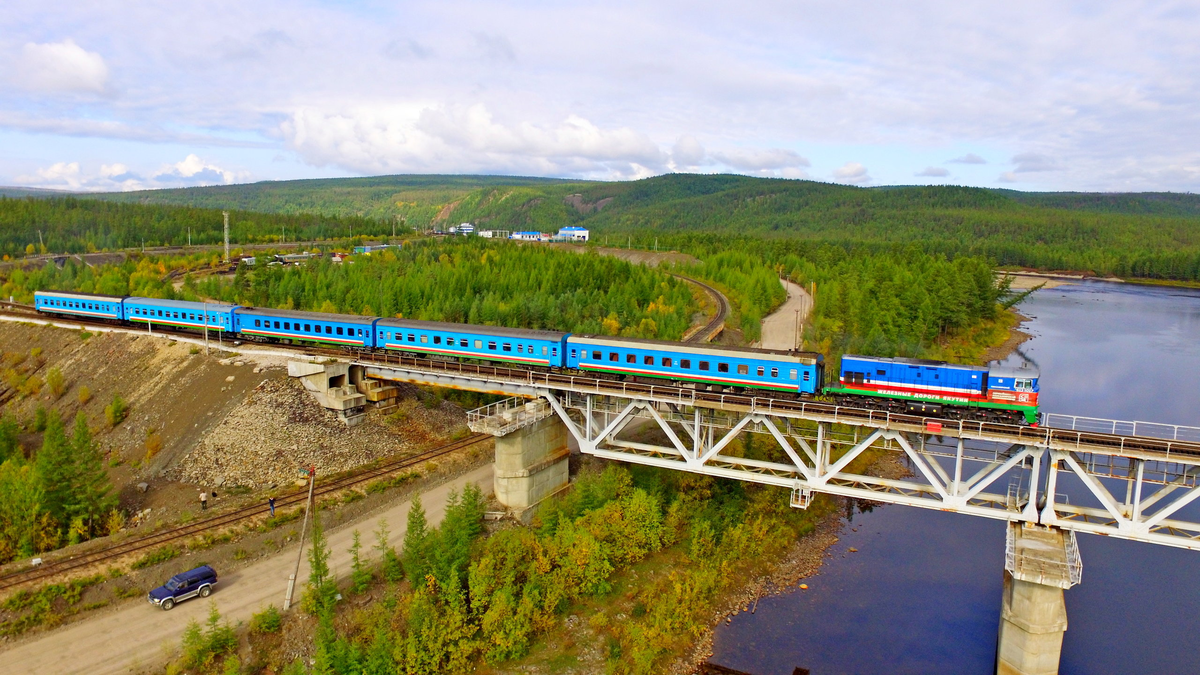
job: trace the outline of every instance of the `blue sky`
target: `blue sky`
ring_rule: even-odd
[[[858,184],[960,184],[1028,190],[1196,191],[1200,176],[1200,2],[804,2],[458,2],[97,2],[57,4],[8,0],[0,17],[0,184],[96,191],[300,178],[405,173],[485,173],[627,179],[677,171],[746,173]]]

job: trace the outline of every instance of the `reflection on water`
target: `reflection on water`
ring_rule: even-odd
[[[716,632],[714,662],[760,675],[789,674],[799,665],[814,673],[992,673],[1002,585],[1004,526],[1001,522],[920,509],[889,506],[856,515],[819,576],[809,581],[810,590],[761,600],[755,614],[740,614]],[[1200,426],[1200,292],[1093,282],[1040,291],[1021,308],[1032,319],[1024,328],[1035,336],[1005,363],[1033,362],[1041,368],[1042,409],[1058,413]],[[1200,553],[1081,534],[1079,543],[1084,565],[1083,582],[1066,593],[1069,623],[1064,643],[1061,673],[1200,673],[1200,654],[1191,647],[1200,629]]]

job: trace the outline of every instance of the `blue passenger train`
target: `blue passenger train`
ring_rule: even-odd
[[[818,353],[689,344],[607,336],[577,335],[562,332],[248,307],[234,305],[62,292],[36,292],[36,310],[50,315],[83,317],[173,329],[222,331],[244,339],[336,345],[351,349],[399,351],[441,359],[474,360],[538,369],[590,373],[598,377],[652,382],[663,381],[702,389],[771,390],[777,395],[806,397],[825,396],[844,404],[927,415],[1037,424],[1038,373],[1032,368],[1008,369],[948,364],[943,362],[844,355],[836,382],[825,385],[824,357]]]

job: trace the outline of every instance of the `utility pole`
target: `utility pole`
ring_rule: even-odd
[[[39,239],[39,253],[44,253],[46,249],[45,248],[43,238],[42,230],[38,229]]]
[[[309,484],[309,490],[304,519],[300,535],[300,546],[295,570],[289,579],[287,590],[283,606],[283,611],[287,611],[291,606],[295,584],[303,558],[304,550],[304,543],[309,515],[312,509],[313,488],[315,483],[315,467],[310,466],[308,470]]]
[[[191,233],[191,229],[189,226],[188,231],[188,247],[190,248],[192,244]]]
[[[224,247],[224,261],[227,262],[230,260],[229,229],[229,215],[228,211],[222,211],[223,215]]]

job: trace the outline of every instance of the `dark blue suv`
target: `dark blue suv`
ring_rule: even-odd
[[[163,585],[150,591],[148,595],[148,601],[153,604],[158,605],[164,610],[170,610],[178,603],[196,596],[208,597],[217,583],[217,573],[210,567],[205,565],[174,576]]]

